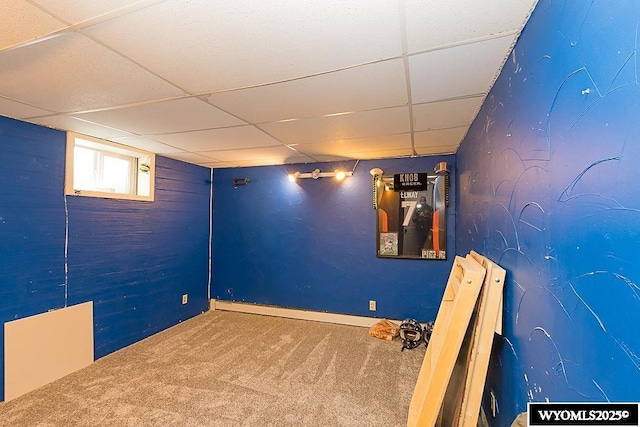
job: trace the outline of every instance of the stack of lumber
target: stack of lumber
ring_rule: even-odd
[[[473,251],[465,257],[456,256],[445,290],[410,405],[407,426],[412,427],[456,426],[477,427],[478,420],[494,335],[502,333],[502,299],[505,270],[488,259]]]

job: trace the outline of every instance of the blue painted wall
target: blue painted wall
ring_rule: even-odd
[[[44,312],[49,309],[62,307],[64,303],[64,256],[65,214],[63,197],[65,137],[62,133],[5,118],[0,116],[0,325],[0,400],[4,400],[4,322]]]
[[[530,401],[640,401],[640,283],[640,187],[638,183],[640,156],[640,89],[638,82],[637,51],[640,4],[636,2],[553,2],[540,0],[517,45],[456,156],[459,188],[457,246],[459,254],[475,249],[501,264],[507,271],[504,336],[498,339],[487,386],[497,397],[499,412],[491,425],[508,426]]]
[[[386,174],[409,172],[432,172],[437,162],[445,161],[452,165],[455,157],[451,155],[390,160],[361,161],[357,164],[354,175],[341,183],[329,178],[300,180],[296,183],[288,182],[287,173],[297,170],[308,173],[318,166],[323,172],[340,168],[351,171],[355,162],[328,163],[288,166],[259,167],[216,170],[214,179],[213,254],[212,297],[218,299],[346,314],[384,317],[399,319],[410,317],[425,321],[435,318],[452,263],[452,255],[445,261],[382,259],[376,257],[376,218],[372,203],[372,179],[369,171],[374,167],[381,167]],[[448,211],[448,253],[454,254],[455,206],[453,202]],[[233,187],[233,177],[249,178],[248,186]],[[369,312],[368,300],[377,300],[377,312]],[[455,178],[450,184],[455,190]]]
[[[64,196],[65,133],[0,117],[0,325],[5,322],[88,301],[94,301],[95,356],[101,357],[208,309],[208,305],[210,170],[161,157],[156,158],[156,199],[154,203]],[[68,218],[68,274],[65,279],[65,226]],[[0,366],[4,365],[4,328],[0,328]],[[4,398],[4,369],[0,373],[0,401]],[[189,304],[181,305],[181,295],[189,293]]]

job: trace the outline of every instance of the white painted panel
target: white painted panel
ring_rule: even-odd
[[[484,99],[484,95],[477,97],[467,98],[452,100],[413,105],[414,123],[414,130],[417,131],[435,129],[440,129],[464,126],[469,126],[475,117]]]
[[[9,322],[4,324],[5,374],[5,400],[10,400],[92,364],[94,360],[93,331],[93,302],[89,302]]]
[[[410,53],[458,43],[465,41],[494,35],[505,32],[512,33],[521,29],[537,0],[459,0],[455,1],[404,1],[405,9],[408,52]]]
[[[406,86],[404,68],[401,60],[393,60],[346,70],[273,85],[215,94],[210,97],[209,102],[229,112],[250,122],[263,123],[296,118],[312,117],[331,114],[407,105]]]
[[[110,110],[79,114],[77,117],[134,133],[139,134],[154,134],[207,129],[231,126],[242,125],[246,123],[197,98],[184,98]]]
[[[0,50],[19,44],[30,41],[39,37],[66,27],[64,23],[47,14],[38,8],[23,0],[0,0]]]
[[[509,52],[515,36],[508,36],[462,46],[430,52],[409,57],[412,95],[413,103],[419,103],[488,93]]]
[[[70,23],[74,24],[112,12],[125,7],[136,3],[140,3],[140,0],[118,0],[96,1],[60,0],[34,0],[34,2]]]
[[[153,139],[188,151],[202,152],[206,151],[236,149],[276,146],[282,146],[280,142],[253,126],[241,126],[229,128],[217,129],[189,132],[185,132],[153,136]]]
[[[150,99],[171,97],[181,95],[181,91],[165,82],[142,68],[92,40],[74,33],[69,33],[62,36],[15,50],[0,52],[0,95],[35,106],[54,111],[79,111],[145,101]]]
[[[304,144],[314,142],[356,138],[377,135],[389,135],[410,132],[410,120],[408,106],[363,112],[326,116],[265,124],[258,126],[286,144]]]
[[[344,2],[340,0],[306,1],[291,0],[271,1],[239,0],[213,3],[208,0],[169,0],[88,29],[88,33],[147,67],[155,70],[176,84],[192,93],[203,93],[269,83],[337,69],[399,55],[401,51],[399,12],[396,1],[378,0]]]
[[[104,139],[119,137],[131,136],[126,132],[78,119],[74,117],[63,115],[58,115],[56,116],[40,117],[29,120],[30,122],[57,129],[71,131]]]
[[[417,154],[437,154],[445,152],[454,152],[462,140],[467,131],[467,127],[461,127],[459,128],[416,132],[414,136],[414,142]]]

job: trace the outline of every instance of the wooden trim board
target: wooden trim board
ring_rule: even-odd
[[[459,426],[473,427],[477,426],[488,366],[498,318],[501,318],[502,306],[502,292],[505,275],[504,270],[486,258],[472,251],[466,259],[474,259],[486,269],[486,273],[478,301],[467,330],[449,383],[436,425],[446,427]]]
[[[499,324],[501,329],[503,290],[506,272],[503,268],[477,253],[472,251],[467,257],[471,257],[483,265],[487,271],[478,307],[478,315],[475,322],[467,374],[458,425],[465,427],[477,427],[478,420],[484,388],[494,337]]]
[[[434,426],[444,399],[445,393],[474,309],[486,272],[484,268],[472,258],[463,258],[456,255],[435,322],[433,330],[411,401],[407,423],[409,427],[418,426],[423,427]]]

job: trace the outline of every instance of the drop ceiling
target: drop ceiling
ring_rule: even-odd
[[[73,131],[139,148],[198,165],[217,168],[430,155],[455,152],[492,85],[535,4],[535,0],[280,0],[276,1],[142,0],[79,1],[75,0],[0,0],[0,115],[63,130]]]

